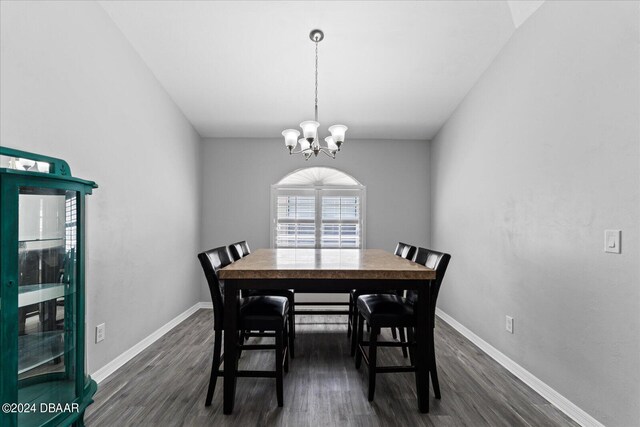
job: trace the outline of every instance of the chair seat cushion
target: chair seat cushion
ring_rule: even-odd
[[[351,291],[351,297],[354,301],[358,299],[361,295],[374,294],[397,294],[397,292],[393,290],[387,291],[374,291],[363,289],[355,289]]]
[[[292,301],[294,295],[294,291],[285,289],[271,290],[263,290],[250,289],[246,290],[242,290],[243,297],[260,296],[278,296],[285,297]]]
[[[413,325],[414,320],[414,313],[413,306],[407,302],[405,298],[399,296],[394,294],[370,294],[360,296],[357,300],[357,307],[359,311],[372,326],[388,327]]]
[[[269,330],[273,328],[281,328],[287,316],[289,308],[289,303],[286,297],[267,295],[262,296],[252,296],[241,299],[239,318],[240,322],[243,328]]]

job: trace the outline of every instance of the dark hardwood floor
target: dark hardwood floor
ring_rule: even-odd
[[[212,310],[200,310],[144,351],[99,385],[94,404],[89,407],[85,418],[87,426],[252,426],[275,425],[302,426],[474,426],[572,426],[576,424],[445,323],[439,320],[436,330],[436,351],[438,359],[442,401],[435,400],[431,392],[430,414],[420,414],[417,409],[413,374],[378,374],[375,402],[367,402],[366,365],[357,372],[350,356],[344,316],[297,316],[296,358],[291,361],[289,373],[284,376],[284,408],[277,408],[274,379],[239,378],[237,385],[234,415],[226,416],[222,413],[222,378],[218,382],[212,406],[204,407],[212,353]],[[273,369],[273,351],[243,352],[239,366],[244,369]],[[403,364],[400,348],[379,349],[380,364]],[[390,339],[390,334],[385,330],[384,339]]]

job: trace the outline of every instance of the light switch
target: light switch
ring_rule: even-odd
[[[621,243],[621,230],[605,230],[605,234],[604,251],[610,253],[615,253],[620,254],[621,252],[620,241]]]

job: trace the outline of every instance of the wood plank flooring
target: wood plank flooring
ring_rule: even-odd
[[[574,422],[494,361],[440,319],[436,328],[436,345],[442,397],[440,401],[431,397],[429,414],[420,414],[417,409],[414,374],[378,374],[375,400],[372,404],[367,401],[367,386],[366,365],[356,372],[346,336],[345,316],[297,316],[296,358],[291,361],[289,373],[284,377],[284,408],[278,408],[275,397],[275,379],[238,378],[234,414],[225,417],[222,412],[222,377],[218,381],[212,406],[205,408],[204,403],[210,370],[213,341],[212,310],[199,310],[100,384],[93,404],[88,408],[85,420],[87,426],[294,426],[575,426]],[[240,363],[240,369],[273,369],[273,351],[244,351]],[[378,351],[380,364],[405,364],[399,348],[385,348]],[[391,339],[388,330],[383,333],[383,339]]]

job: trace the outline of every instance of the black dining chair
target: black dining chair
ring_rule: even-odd
[[[417,326],[413,308],[417,295],[415,291],[408,291],[406,298],[392,294],[372,294],[360,296],[356,303],[359,319],[358,323],[357,336],[358,345],[355,364],[358,370],[363,358],[368,365],[369,377],[368,399],[372,402],[374,397],[376,373],[403,372],[415,372],[414,357],[415,344],[413,327]],[[377,366],[377,350],[378,346],[395,347],[402,346],[403,342],[378,342],[378,336],[381,329],[389,327],[407,328],[408,334],[408,342],[411,366],[389,366],[381,367]],[[435,313],[436,301],[451,255],[427,249],[419,248],[416,254],[415,262],[423,265],[436,271],[436,278],[430,283],[430,312],[429,319],[431,328],[435,328]],[[437,372],[433,334],[431,333],[431,349],[429,370],[435,397],[440,400],[441,396]],[[364,341],[363,323],[366,319],[371,328],[368,342]],[[368,354],[364,349],[368,345]]]
[[[243,297],[252,296],[258,296],[269,295],[286,297],[288,299],[289,307],[288,316],[289,314],[289,354],[291,358],[295,358],[294,340],[295,338],[295,301],[294,290],[244,290],[241,292]],[[247,241],[241,241],[231,244],[228,248],[234,262],[243,258],[250,254],[250,249]],[[248,337],[249,333],[244,335]]]
[[[356,354],[357,340],[356,331],[358,319],[358,311],[356,307],[356,302],[359,296],[373,293],[372,291],[366,290],[352,290],[350,294],[349,303],[349,315],[347,333],[347,337],[351,339],[351,349],[350,353],[352,357]],[[405,243],[399,241],[393,254],[408,260],[413,260],[417,249],[415,246]],[[400,341],[406,343],[406,338],[403,327],[399,331]],[[407,357],[407,347],[406,345],[402,347],[403,357]],[[397,338],[395,327],[391,329],[393,339]],[[391,293],[401,294],[400,292],[392,291],[388,291]]]
[[[237,370],[237,377],[253,377],[276,378],[276,390],[278,406],[283,407],[283,371],[288,372],[289,363],[288,352],[288,321],[289,303],[286,297],[266,296],[250,296],[239,300],[238,326],[240,331],[253,330],[274,331],[251,335],[275,338],[275,345],[266,345],[262,344],[244,345],[244,336],[237,336],[238,358],[243,350],[263,350],[270,349],[275,350],[275,371]],[[224,376],[224,371],[220,369],[220,365],[224,360],[224,355],[221,356],[222,335],[224,328],[223,320],[224,316],[224,281],[219,279],[218,271],[233,262],[228,251],[227,247],[223,246],[200,253],[198,256],[208,283],[213,304],[214,324],[214,345],[211,372],[205,405],[210,407],[212,400],[218,376]],[[226,366],[230,366],[231,362],[227,361]]]
[[[240,241],[229,245],[229,250],[234,261],[236,261],[250,254],[250,249],[246,241]]]

